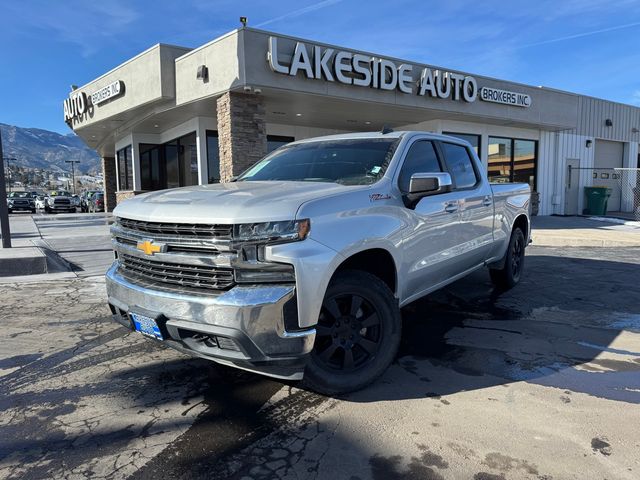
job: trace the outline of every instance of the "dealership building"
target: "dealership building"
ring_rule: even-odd
[[[385,125],[397,130],[421,130],[454,135],[470,141],[493,182],[522,181],[531,184],[538,215],[580,214],[585,207],[584,186],[610,186],[609,211],[632,212],[637,196],[635,169],[639,167],[640,108],[545,87],[537,87],[477,75],[244,27],[194,49],[158,44],[69,94],[63,105],[66,123],[102,157],[107,206],[110,211],[118,201],[144,191],[228,181],[274,149],[294,140],[342,132],[379,130]],[[628,172],[626,183],[619,177]]]

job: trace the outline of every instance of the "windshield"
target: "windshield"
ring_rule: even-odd
[[[30,196],[31,195],[27,192],[13,192],[9,194],[9,198],[26,198]]]
[[[240,176],[237,181],[255,181],[274,180],[331,182],[347,185],[365,185],[374,183],[383,176],[398,143],[398,138],[366,139],[330,140],[290,145],[282,147],[260,161]]]

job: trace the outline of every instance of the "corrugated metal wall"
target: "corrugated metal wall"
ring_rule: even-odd
[[[578,120],[576,130],[558,132],[540,131],[538,175],[538,189],[540,193],[540,215],[564,214],[565,202],[565,187],[567,171],[566,159],[579,159],[581,168],[595,168],[595,139],[613,140],[625,143],[625,152],[624,167],[633,167],[637,166],[638,144],[640,140],[640,128],[640,108],[589,97],[579,97]],[[580,170],[579,178],[580,192],[584,187],[593,185],[592,170]],[[579,197],[579,213],[585,208],[583,193]],[[623,200],[622,210],[628,210],[631,206],[631,200]],[[612,120],[612,126],[606,126],[606,119]],[[591,148],[586,147],[587,139],[592,141]]]
[[[538,172],[538,189],[540,193],[540,215],[564,214],[565,200],[565,189],[567,170],[566,159],[578,159],[582,168],[594,168],[594,144],[589,148],[585,147],[588,139],[593,141],[592,137],[576,134],[572,132],[554,132],[542,131],[540,136]],[[580,170],[579,177],[579,184],[581,189],[592,184],[592,172],[588,170]],[[577,211],[581,212],[584,207],[584,197],[580,194]]]
[[[584,135],[603,139],[620,141],[625,142],[635,141],[636,143],[640,142],[640,131],[633,133],[633,129],[640,130],[640,109],[636,107],[594,98],[581,96],[578,100],[578,121],[576,131],[577,135]],[[605,124],[607,119],[612,120],[613,125],[609,127]]]

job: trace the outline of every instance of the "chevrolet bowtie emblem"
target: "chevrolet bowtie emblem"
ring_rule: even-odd
[[[159,245],[154,245],[151,241],[147,240],[143,241],[145,242],[138,242],[136,248],[141,251],[145,253],[147,255],[152,255],[156,253],[158,253],[162,251],[162,247]]]

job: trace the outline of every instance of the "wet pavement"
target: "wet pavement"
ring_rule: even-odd
[[[528,249],[526,278],[510,292],[495,292],[483,270],[403,309],[403,340],[396,364],[373,386],[343,398],[326,398],[288,384],[185,357],[112,323],[104,302],[104,282],[94,277],[35,284],[0,285],[3,301],[0,310],[5,326],[0,335],[0,478],[222,478],[441,479],[545,479],[586,478],[637,479],[640,471],[640,248],[559,248],[533,247]]]

